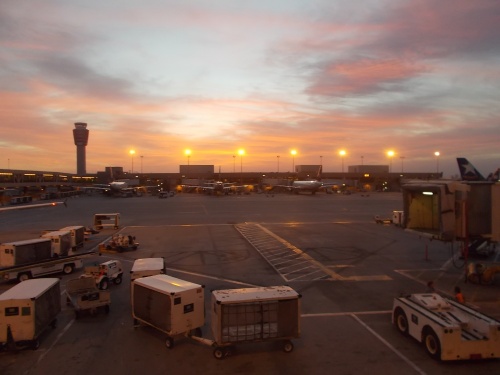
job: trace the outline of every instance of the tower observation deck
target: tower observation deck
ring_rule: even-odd
[[[89,135],[89,131],[87,128],[87,123],[78,122],[74,123],[75,127],[73,131],[74,142],[77,148],[77,175],[86,175],[86,151],[85,147],[87,146],[88,142]]]

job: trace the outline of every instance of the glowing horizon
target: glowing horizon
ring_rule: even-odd
[[[295,165],[322,164],[324,171],[339,171],[342,165],[383,165],[404,160],[404,172],[426,172],[440,169],[447,176],[459,174],[455,158],[465,156],[486,174],[500,167],[500,111],[496,98],[500,97],[498,28],[496,16],[500,10],[500,3],[485,0],[444,2],[425,0],[368,0],[362,4],[341,0],[304,2],[295,0],[237,2],[172,1],[86,1],[84,8],[78,0],[46,0],[40,9],[38,2],[5,0],[0,15],[2,22],[0,88],[2,134],[0,168],[49,170],[72,173],[76,171],[76,151],[71,134],[75,122],[86,122],[90,133],[86,153],[86,171],[91,174],[110,166],[121,166],[128,171],[132,158],[139,156],[145,172],[178,172],[180,164],[212,165],[231,172],[239,149],[244,149],[244,170],[266,172],[289,169],[295,156]],[[396,161],[388,159],[386,150],[394,150]],[[299,150],[294,157],[290,149]],[[341,158],[338,150],[347,152]]]

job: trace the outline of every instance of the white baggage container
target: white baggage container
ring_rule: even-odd
[[[132,268],[130,272],[131,278],[131,282],[138,278],[143,277],[153,276],[159,274],[166,274],[165,267],[165,263],[164,258],[141,258],[135,260],[133,264]]]
[[[174,342],[173,337],[179,335],[186,335],[192,331],[201,331],[200,327],[204,325],[205,318],[204,309],[204,286],[179,279],[166,275],[160,274],[160,275],[138,278],[131,283],[132,314],[135,322],[139,322],[151,326],[168,335],[165,345],[169,348],[173,347]]]
[[[290,353],[293,349],[293,344],[290,339],[300,337],[300,294],[288,286],[274,286],[268,287],[216,290],[212,292],[212,315],[211,326],[216,348],[213,355],[219,359],[227,355],[228,349],[222,349],[238,343],[278,340],[283,340],[283,350]]]
[[[21,282],[0,295],[0,347],[16,348],[29,346],[36,350],[39,346],[39,337],[44,330],[49,326],[55,327],[56,323],[56,318],[61,309],[60,279],[56,278],[43,278],[39,279],[32,279]]]

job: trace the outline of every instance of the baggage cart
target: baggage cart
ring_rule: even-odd
[[[118,213],[103,213],[99,214],[95,214],[94,217],[94,228],[97,230],[101,230],[105,228],[109,228],[118,229],[120,225],[120,214]]]
[[[67,305],[72,305],[75,311],[75,316],[77,319],[81,317],[84,312],[92,314],[96,313],[99,309],[103,310],[107,314],[109,313],[111,300],[109,291],[105,290],[101,290],[97,288],[94,278],[84,277],[70,280],[69,279],[66,285],[66,301]]]
[[[211,326],[214,339],[214,358],[221,359],[230,353],[230,348],[237,344],[268,341],[281,341],[283,345],[283,350],[288,353],[292,351],[294,347],[291,339],[300,337],[300,294],[288,286],[265,287],[219,290],[213,291],[211,300],[212,312]]]
[[[159,274],[166,274],[165,263],[165,259],[160,257],[158,258],[140,258],[135,260],[133,264],[132,268],[130,272],[131,281],[143,277],[153,276]]]
[[[175,336],[186,336],[192,332],[196,332],[197,336],[201,336],[201,328],[205,323],[204,300],[204,286],[161,274],[152,276],[139,278],[131,283],[132,314],[135,327],[140,323],[151,326],[167,335],[166,344],[167,348],[173,348]]]
[[[15,349],[29,347],[37,350],[40,344],[39,337],[49,325],[55,328],[57,321],[57,316],[61,310],[60,285],[60,280],[57,278],[43,278],[41,279],[32,279],[21,282],[0,295],[0,348]]]

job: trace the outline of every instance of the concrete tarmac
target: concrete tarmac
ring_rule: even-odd
[[[454,285],[460,285],[468,303],[500,320],[500,281],[488,287],[465,283],[458,246],[429,240],[391,224],[385,225],[375,223],[374,216],[391,217],[394,210],[402,210],[402,196],[398,193],[352,194],[354,195],[320,194],[313,195],[263,194],[217,197],[183,193],[165,200],[155,197],[109,198],[98,195],[67,199],[67,206],[0,213],[0,242],[37,238],[42,230],[73,225],[91,226],[94,213],[120,212],[121,232],[135,236],[140,245],[137,251],[89,257],[85,263],[94,264],[110,259],[121,259],[126,269],[124,284],[111,286],[112,300],[111,313],[74,319],[74,312],[64,302],[56,330],[48,330],[41,338],[41,347],[36,351],[0,352],[0,374],[138,374],[142,373],[203,374],[349,374],[371,372],[375,374],[498,374],[499,360],[443,363],[431,359],[419,343],[401,335],[390,322],[393,298],[402,294],[424,292],[427,280],[433,280],[440,293],[452,295]],[[236,346],[232,355],[222,360],[214,359],[212,348],[187,338],[176,339],[174,349],[165,348],[165,334],[148,327],[133,328],[130,305],[129,270],[134,260],[147,257],[165,257],[169,275],[205,285],[206,317],[203,336],[210,339],[210,290],[256,286],[289,285],[301,294],[301,337],[292,341],[295,347],[292,353],[285,353],[277,342],[251,343]],[[83,250],[91,250],[118,231],[107,229],[89,238]],[[59,275],[63,291],[66,280],[79,276],[80,270],[71,275]],[[0,290],[6,290],[14,284],[0,282]],[[499,260],[497,251],[490,260]]]

